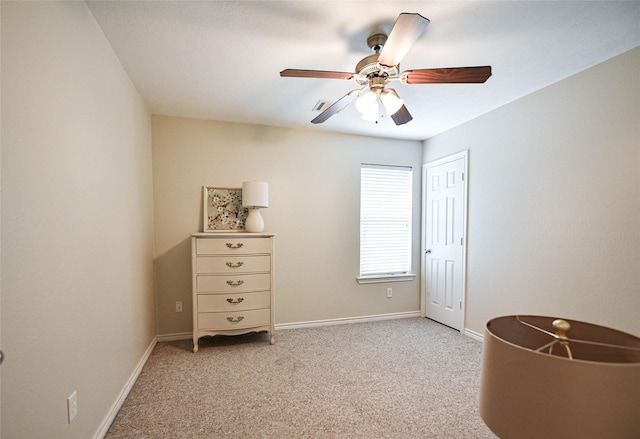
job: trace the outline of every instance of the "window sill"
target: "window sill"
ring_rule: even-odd
[[[381,283],[386,282],[392,282],[413,281],[417,274],[408,273],[410,274],[388,275],[382,275],[366,276],[358,277],[357,280],[359,284]]]

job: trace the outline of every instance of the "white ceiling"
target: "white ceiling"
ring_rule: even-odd
[[[403,139],[423,140],[640,45],[640,1],[349,1],[88,1],[89,6],[128,74],[154,114],[301,128]],[[401,70],[428,68],[491,65],[493,74],[485,84],[458,84],[394,85],[414,119],[406,125],[397,126],[387,117],[377,124],[363,120],[352,105],[322,124],[314,125],[309,121],[320,113],[311,110],[318,100],[335,101],[352,89],[359,88],[355,82],[331,79],[281,78],[278,72],[287,68],[353,72],[359,60],[372,53],[365,43],[373,28],[380,27],[388,32],[400,12],[418,12],[432,22],[401,62]]]

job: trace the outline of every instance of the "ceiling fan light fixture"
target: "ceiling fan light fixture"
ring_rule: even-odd
[[[280,72],[280,76],[285,77],[339,79],[346,80],[354,80],[363,88],[350,91],[333,104],[327,107],[311,123],[322,123],[354,101],[359,112],[363,115],[363,119],[377,121],[380,116],[379,105],[381,101],[386,112],[397,126],[410,122],[413,118],[399,96],[394,89],[385,90],[387,82],[398,81],[403,84],[426,84],[483,83],[491,76],[491,66],[456,67],[446,68],[434,68],[400,71],[400,62],[411,47],[422,35],[430,21],[418,13],[401,13],[388,34],[381,32],[376,32],[369,36],[367,43],[374,53],[362,59],[357,65],[354,73],[335,71],[292,69],[286,69]]]
[[[369,90],[356,99],[355,104],[356,108],[362,115],[362,119],[369,121],[377,122],[379,117],[379,98],[377,93],[373,91]]]
[[[368,121],[377,122],[379,118],[379,106],[377,102],[375,102],[366,112],[362,113],[362,119]]]
[[[373,111],[374,105],[377,109],[378,104],[377,103],[377,95],[373,92],[369,90],[357,98],[355,102],[356,109],[363,114]]]
[[[403,100],[390,91],[386,90],[381,94],[380,99],[384,105],[385,109],[390,116],[395,114],[401,109],[404,104]]]

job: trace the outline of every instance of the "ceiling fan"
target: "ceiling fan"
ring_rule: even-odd
[[[388,82],[399,81],[404,84],[455,83],[484,83],[491,75],[491,66],[464,67],[409,70],[400,72],[399,63],[414,43],[424,32],[430,21],[417,13],[401,13],[388,36],[383,33],[376,33],[367,38],[367,44],[375,53],[362,59],[357,65],[354,73],[330,71],[291,69],[286,69],[280,72],[280,77],[291,77],[354,80],[362,87],[351,91],[328,107],[310,122],[315,124],[322,123],[346,107],[355,100],[356,107],[362,114],[363,119],[377,122],[380,115],[380,102],[396,125],[402,125],[413,119],[397,92],[392,88],[385,88]]]

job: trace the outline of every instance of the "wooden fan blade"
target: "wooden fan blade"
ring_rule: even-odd
[[[313,78],[336,79],[343,79],[348,80],[353,78],[353,73],[330,71],[309,70],[293,69],[286,69],[280,72],[280,77],[290,77]]]
[[[402,73],[402,77],[406,77],[406,83],[411,84],[446,83],[484,83],[491,75],[491,66],[480,66],[478,67],[444,68],[430,69],[410,70]]]
[[[357,96],[358,89],[353,90],[328,107],[315,118],[310,122],[316,124],[325,122],[328,118],[337,113],[341,110],[348,106],[351,102],[355,100]]]
[[[401,60],[415,42],[424,32],[430,21],[426,18],[416,13],[401,13],[395,23],[380,54],[378,60],[379,64],[389,67],[397,66]]]
[[[396,125],[402,125],[407,123],[411,121],[413,118],[406,108],[407,107],[403,105],[396,113],[391,116],[392,119]]]

